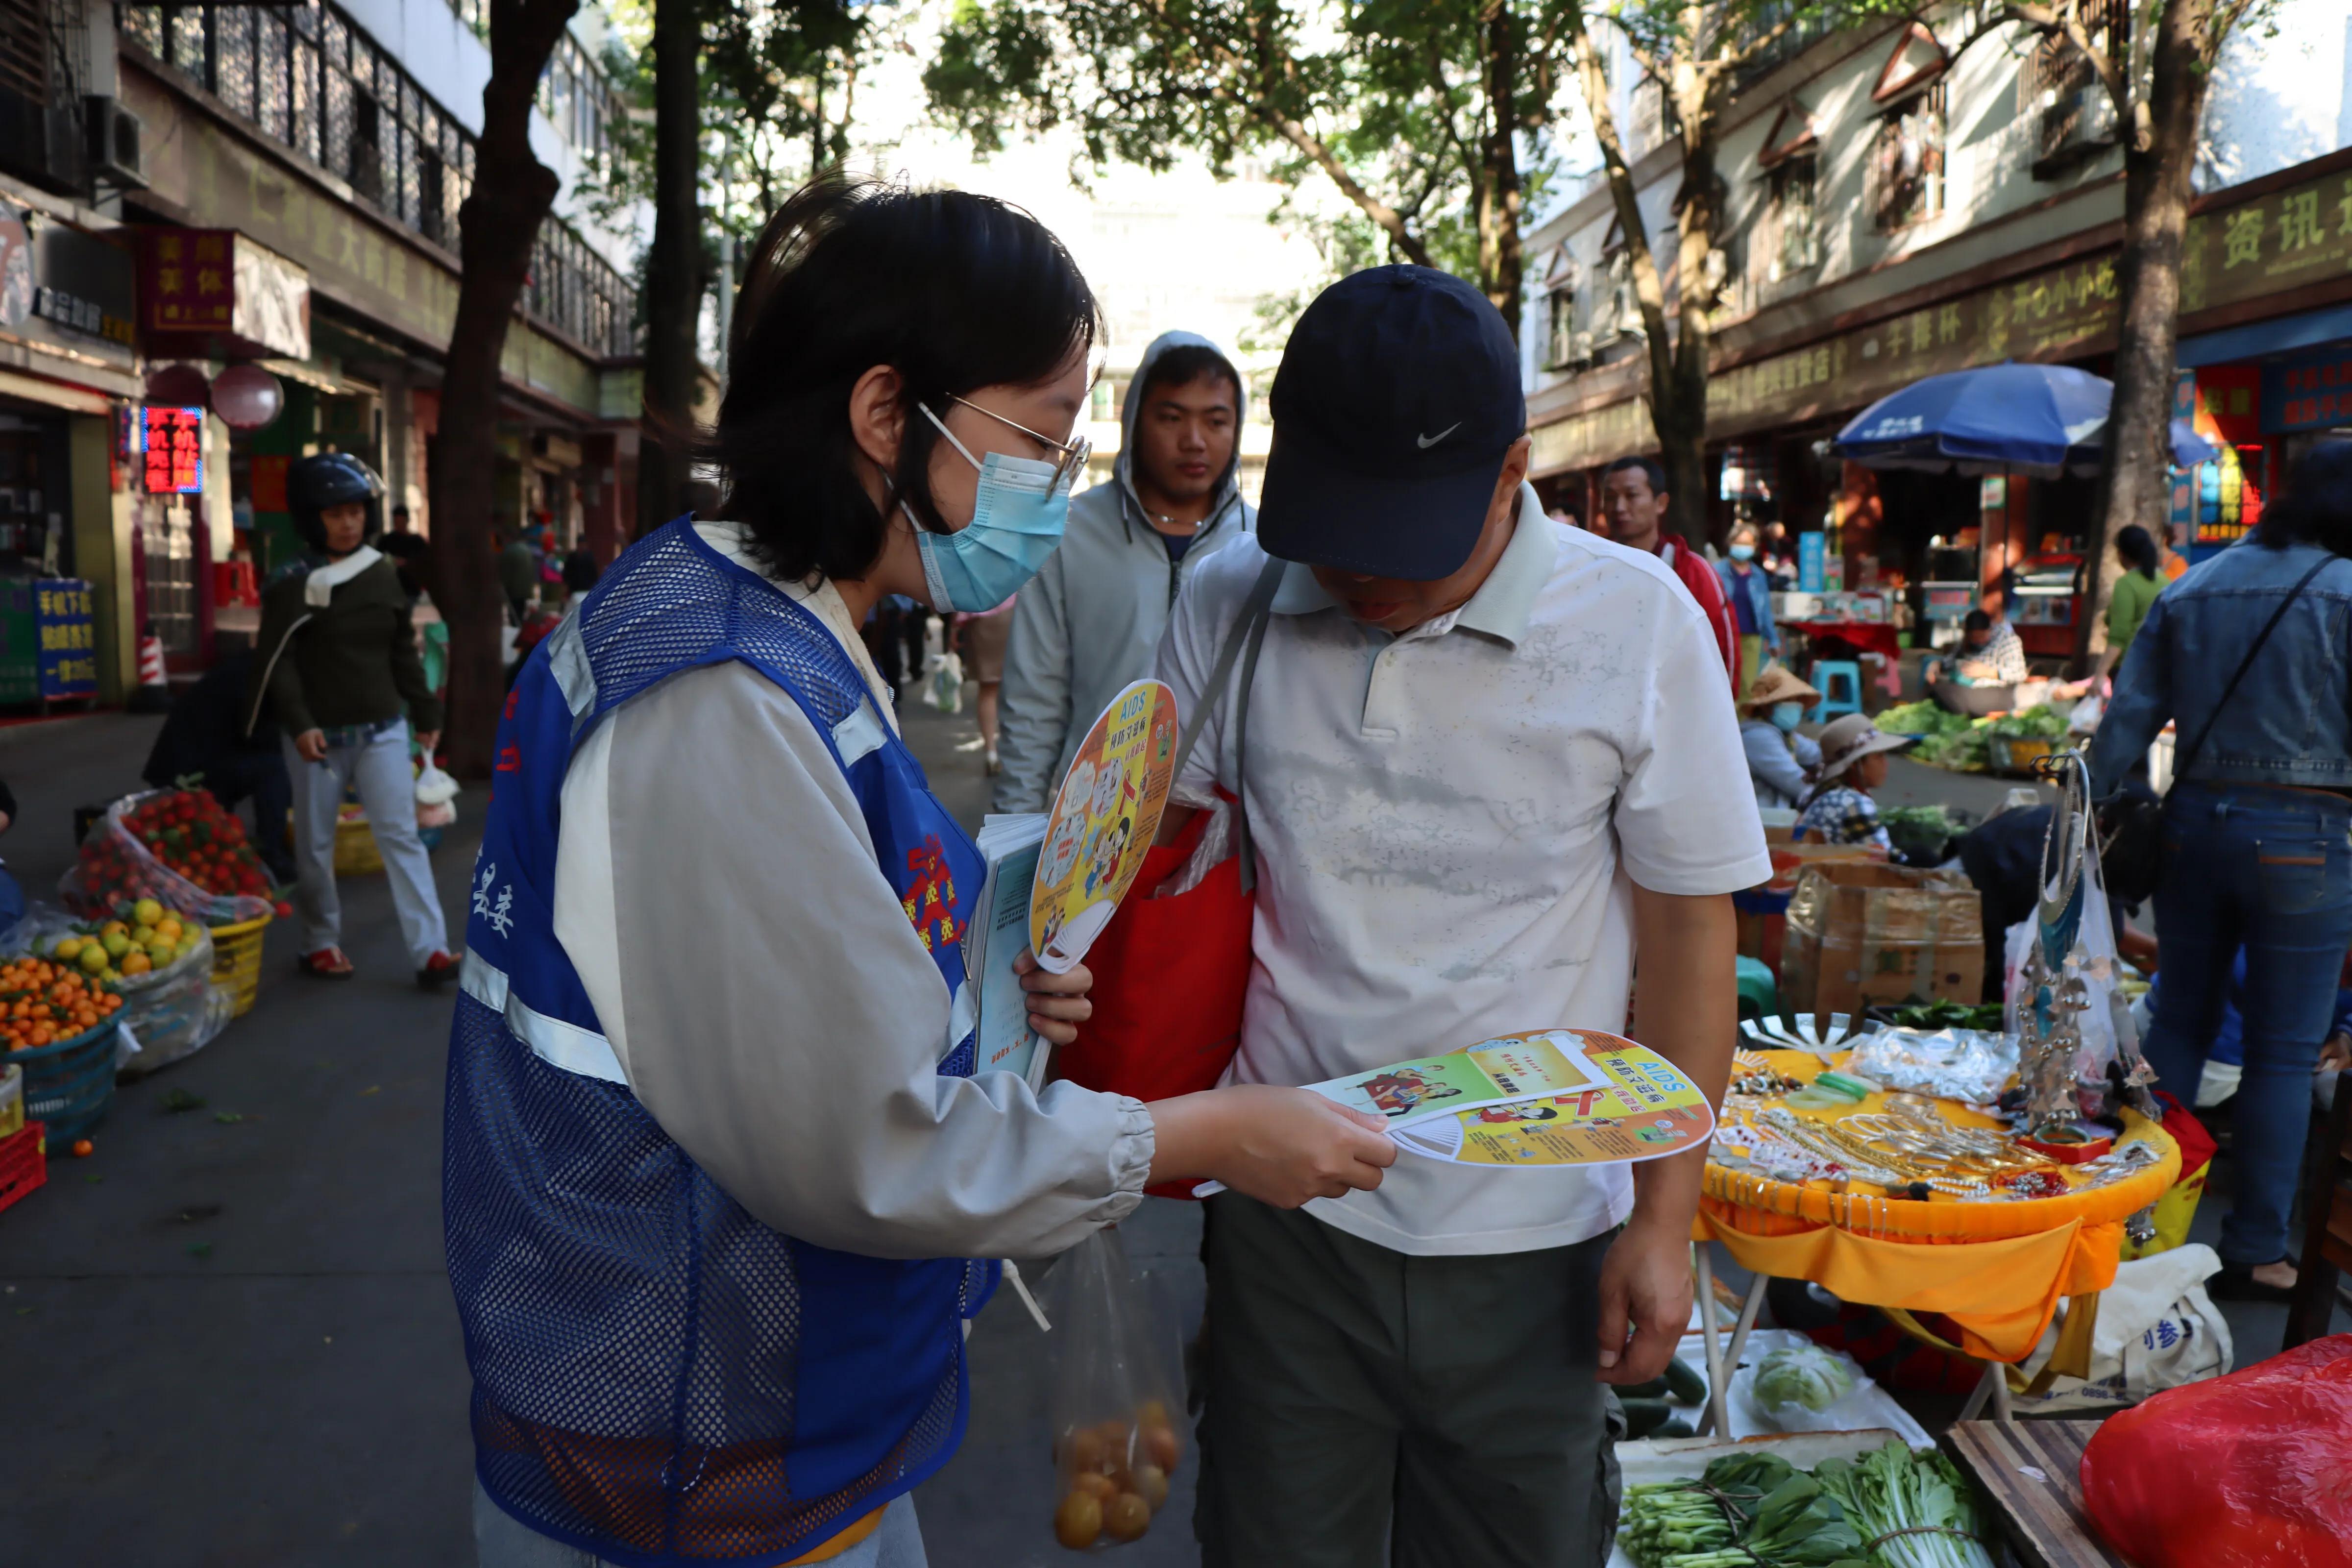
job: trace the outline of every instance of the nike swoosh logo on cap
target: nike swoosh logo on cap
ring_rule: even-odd
[[[1419,447],[1425,450],[1440,443],[1459,428],[1461,421],[1434,436],[1417,436],[1417,443]]]

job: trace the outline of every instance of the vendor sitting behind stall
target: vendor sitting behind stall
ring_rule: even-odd
[[[1984,608],[1971,610],[1964,620],[1962,647],[1949,666],[1940,660],[1929,662],[1923,671],[1931,697],[1946,710],[1973,717],[2009,710],[2013,706],[2016,686],[2028,679],[2030,673],[2021,642],[2010,621]]]
[[[1880,822],[1871,793],[1885,782],[1888,765],[1885,754],[1909,745],[1914,738],[1883,733],[1866,715],[1848,714],[1831,722],[1818,737],[1822,758],[1813,787],[1803,801],[1793,837],[1801,842],[1872,845],[1892,852],[1891,840]]]
[[[1793,809],[1805,793],[1811,776],[1822,762],[1822,750],[1815,742],[1796,732],[1804,713],[1821,700],[1821,693],[1778,663],[1767,665],[1748,688],[1739,705],[1741,737],[1759,807]]]

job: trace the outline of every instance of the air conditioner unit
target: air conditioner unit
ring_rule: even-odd
[[[142,141],[143,125],[140,117],[111,96],[92,95],[85,98],[87,156],[93,177],[119,187],[145,188],[149,183],[143,173]]]
[[[1570,333],[1568,342],[1570,363],[1583,363],[1591,361],[1594,353],[1594,334],[1589,330],[1578,330]]]
[[[2036,160],[2031,172],[2036,180],[2054,179],[2116,146],[2114,103],[2108,94],[2095,84],[2085,84],[2062,95],[2053,95],[2040,114]]]

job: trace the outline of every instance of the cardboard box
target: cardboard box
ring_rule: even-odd
[[[1980,898],[1971,884],[1957,873],[1851,860],[1829,860],[1800,868],[1787,916],[1780,992],[1786,1018],[1812,1012],[1819,1027],[1826,1027],[1830,1013],[1857,1016],[1871,1004],[1979,1000],[1985,971]]]

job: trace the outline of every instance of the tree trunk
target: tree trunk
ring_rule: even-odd
[[[1478,189],[1477,221],[1481,288],[1503,316],[1516,342],[1522,329],[1522,186],[1514,136],[1519,121],[1517,88],[1519,51],[1512,6],[1501,0],[1485,0],[1486,68],[1488,100],[1488,130],[1481,147],[1482,176]]]
[[[2119,570],[2112,541],[2122,528],[2137,523],[2161,540],[2168,510],[2168,425],[2175,375],[2181,270],[2198,131],[2211,76],[2210,0],[2167,0],[2158,22],[2150,83],[2147,145],[2137,150],[2126,144],[2125,237],[2116,272],[2121,303],[2113,396],[2097,501],[2096,556],[2090,571],[2075,644],[2078,666],[2105,647],[2105,611]]]
[[[1717,293],[1707,271],[1723,216],[1722,184],[1716,164],[1717,114],[1708,82],[1685,53],[1672,66],[1672,84],[1682,163],[1682,179],[1676,200],[1678,254],[1676,332],[1670,381],[1671,395],[1654,398],[1654,416],[1671,489],[1670,522],[1693,544],[1706,543],[1709,534],[1706,437],[1711,325]]]
[[[444,765],[462,778],[488,776],[504,688],[500,652],[503,596],[498,582],[492,532],[503,346],[530,274],[534,240],[559,191],[559,176],[536,161],[529,143],[530,119],[536,88],[550,54],[577,7],[577,0],[493,0],[490,7],[492,72],[484,90],[484,126],[477,146],[474,182],[460,211],[462,279],[442,386],[440,431],[431,472],[433,563],[437,581],[436,605],[449,626],[449,709],[441,756]]]
[[[700,40],[699,11],[695,0],[656,0],[653,42],[656,69],[655,231],[645,278],[646,328],[643,396],[646,416],[639,458],[637,527],[641,537],[685,510],[688,461],[681,444],[691,426],[697,398],[698,364],[696,338],[703,281],[700,237],[698,57]]]

